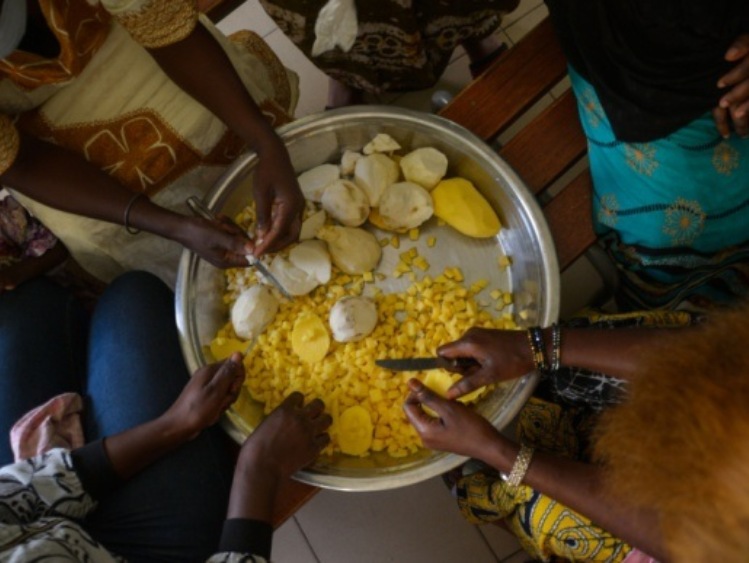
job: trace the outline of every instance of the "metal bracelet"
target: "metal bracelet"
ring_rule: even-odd
[[[522,482],[527,472],[533,456],[534,450],[533,448],[525,445],[521,445],[520,450],[514,463],[509,476],[505,479],[508,485],[514,487],[518,487]]]
[[[527,328],[527,334],[534,366],[536,370],[542,373],[546,372],[548,369],[548,364],[546,355],[542,329],[538,326]]]
[[[126,230],[129,234],[134,235],[140,233],[140,229],[135,228],[129,225],[129,216],[132,209],[135,203],[138,199],[142,197],[147,197],[142,193],[135,193],[129,201],[125,209],[123,219],[123,223]]]
[[[561,366],[561,326],[554,322],[551,327],[552,347],[550,363],[550,370],[555,371],[559,370]]]

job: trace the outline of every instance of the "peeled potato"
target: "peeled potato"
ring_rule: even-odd
[[[427,372],[423,380],[423,384],[435,393],[442,397],[445,397],[449,388],[455,383],[461,379],[461,375],[448,372],[440,369],[441,370],[431,370]],[[468,404],[477,400],[483,393],[487,387],[483,386],[467,394],[456,399],[463,404]],[[438,416],[435,412],[427,407],[423,407],[425,411],[432,416]]]
[[[322,319],[313,313],[309,313],[301,316],[295,322],[292,330],[291,339],[292,349],[304,362],[313,363],[321,361],[326,355],[330,346],[330,338]]]
[[[501,227],[499,219],[489,203],[473,185],[470,181],[462,178],[451,178],[440,182],[431,192],[434,208],[434,215],[465,235],[478,238],[491,237],[497,235]]]
[[[351,455],[359,456],[367,454],[371,446],[373,437],[373,426],[370,414],[366,409],[358,405],[345,409],[340,415],[338,426],[338,438],[339,446],[342,452]]]

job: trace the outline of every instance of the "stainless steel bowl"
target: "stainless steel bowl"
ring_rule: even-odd
[[[539,206],[516,174],[489,146],[460,126],[434,115],[388,107],[371,106],[340,109],[303,118],[279,129],[298,173],[325,162],[337,163],[344,149],[359,150],[378,133],[387,133],[408,150],[430,145],[445,153],[450,164],[449,175],[458,175],[470,179],[496,209],[503,224],[500,234],[492,239],[470,239],[443,227],[440,235],[439,252],[428,258],[434,269],[460,265],[468,282],[482,278],[489,279],[492,286],[514,292],[513,313],[519,326],[547,325],[557,319],[559,306],[559,274],[554,246]],[[320,458],[314,466],[298,473],[296,479],[310,484],[338,490],[367,491],[389,489],[416,483],[448,471],[465,460],[461,456],[424,450],[407,457],[397,459],[381,452],[362,459],[341,455]],[[176,292],[176,313],[182,348],[189,368],[193,371],[211,361],[205,348],[228,318],[228,311],[222,300],[224,289],[224,273],[186,250],[181,257]],[[234,216],[251,201],[252,172],[257,163],[257,155],[249,154],[238,159],[219,180],[206,198],[207,205],[214,211]],[[478,410],[499,429],[507,425],[530,396],[538,377],[532,373],[497,389],[477,405]],[[238,442],[243,442],[261,417],[258,408],[256,421],[248,421],[229,411],[222,421],[227,431]],[[381,263],[382,271],[390,272],[397,261],[396,250],[386,250]],[[496,264],[499,251],[512,257],[512,266],[503,272]],[[394,281],[391,290],[401,290]]]

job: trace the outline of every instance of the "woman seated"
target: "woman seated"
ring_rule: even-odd
[[[744,561],[749,550],[749,418],[745,407],[749,398],[749,350],[744,343],[749,336],[748,304],[733,311],[723,311],[692,327],[672,328],[652,324],[598,331],[595,327],[516,331],[473,329],[460,339],[439,349],[440,356],[472,358],[475,362],[443,400],[414,379],[409,383],[412,391],[404,409],[427,447],[468,456],[483,463],[470,462],[450,478],[462,512],[472,523],[501,522],[516,535],[525,549],[543,562],[557,557],[572,561],[659,561]],[[514,378],[536,369],[545,371],[538,391],[554,403],[532,399],[520,414],[514,440],[502,434],[476,412],[451,399],[484,385]],[[688,317],[677,312],[669,321],[682,324]],[[439,418],[428,416],[421,406],[432,408]],[[625,319],[631,326],[634,316]]]
[[[189,0],[152,0],[145,2],[56,0],[40,2],[2,2],[0,67],[0,180],[42,223],[59,236],[76,260],[86,269],[106,283],[127,269],[146,269],[173,285],[180,253],[185,246],[219,267],[246,265],[246,254],[279,249],[298,237],[304,201],[285,147],[273,128],[290,121],[297,99],[297,77],[285,69],[260,37],[244,31],[227,38],[197,13],[196,3]],[[228,165],[246,148],[256,151],[259,159],[252,184],[258,213],[254,243],[241,231],[224,222],[192,217],[184,201],[190,196],[203,197]]]
[[[0,431],[7,436],[10,429],[17,462],[6,441],[0,443],[0,511],[2,523],[0,559],[20,560],[91,561],[255,561],[270,558],[272,512],[280,486],[297,470],[312,461],[330,439],[326,431],[332,420],[318,399],[304,405],[301,394],[291,394],[243,444],[236,462],[224,431],[214,424],[239,393],[245,377],[240,355],[200,369],[191,378],[183,361],[173,318],[173,293],[153,275],[134,271],[115,280],[104,292],[87,327],[88,317],[69,292],[45,278],[33,279],[0,298]]]

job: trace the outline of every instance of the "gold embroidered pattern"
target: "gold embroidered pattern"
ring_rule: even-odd
[[[704,229],[706,215],[697,201],[688,201],[682,198],[679,198],[665,210],[663,232],[670,237],[674,246],[688,245],[694,242]]]
[[[119,14],[115,16],[121,25],[127,29],[132,36],[138,43],[147,48],[160,48],[181,41],[191,33],[197,24],[199,14],[196,2],[188,0],[153,0],[138,11]]]
[[[719,174],[727,175],[731,175],[734,170],[738,168],[739,164],[739,152],[729,144],[724,142],[722,142],[715,147],[713,154],[712,162],[715,169]]]
[[[37,54],[18,50],[0,61],[0,78],[7,78],[19,87],[29,91],[48,84],[56,84],[68,82],[78,76],[90,61],[106,39],[109,32],[111,19],[107,11],[98,4],[92,6],[87,2],[64,0],[54,0],[47,2],[41,2],[41,7],[53,33],[60,45],[60,53],[57,58],[47,59]]]
[[[158,113],[148,110],[139,110],[110,120],[85,123],[63,127],[49,123],[40,112],[27,112],[19,124],[20,129],[38,138],[44,138],[84,156],[90,162],[111,175],[133,192],[143,192],[150,197],[202,162],[203,155],[168,125]]]
[[[619,204],[615,194],[611,193],[602,196],[599,201],[599,207],[597,215],[600,223],[613,228],[618,223],[618,216]]]
[[[652,176],[659,164],[655,158],[656,152],[655,146],[649,143],[643,144],[628,144],[625,146],[626,160],[627,164],[635,171],[646,176]]]
[[[9,117],[0,114],[0,174],[5,173],[15,160],[20,146],[20,141],[18,133],[15,126]]]

